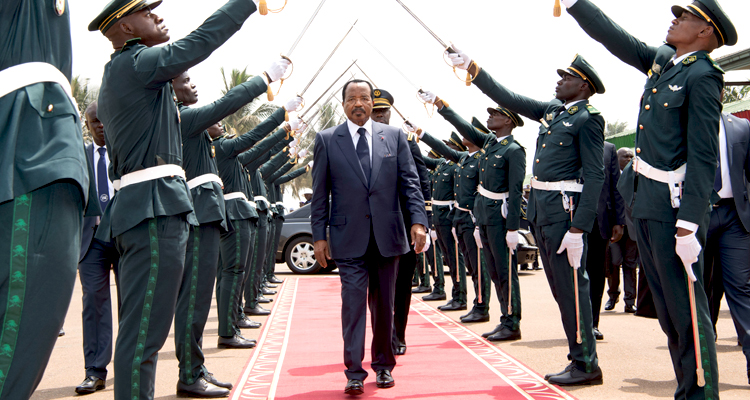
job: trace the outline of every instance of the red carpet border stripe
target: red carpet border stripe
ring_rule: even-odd
[[[416,312],[439,329],[473,355],[508,384],[528,399],[548,399],[571,400],[576,399],[553,385],[548,384],[545,380],[529,368],[505,353],[497,347],[488,342],[479,335],[430,306],[413,295],[412,299],[411,310]]]
[[[283,354],[286,348],[287,333],[290,326],[296,295],[298,278],[287,278],[279,290],[274,309],[264,325],[264,329],[254,352],[230,397],[233,400],[266,400],[273,394],[283,360]]]

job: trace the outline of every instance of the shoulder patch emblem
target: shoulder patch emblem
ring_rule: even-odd
[[[572,115],[576,113],[579,109],[578,106],[571,106],[567,111],[568,113]]]
[[[65,10],[65,0],[55,0],[54,5],[54,7],[55,11],[58,16],[62,16]]]
[[[723,74],[725,74],[725,72],[715,61],[710,55],[707,55],[707,59],[711,62],[712,66]]]
[[[593,106],[594,105],[588,104],[587,106],[587,110],[588,110],[590,114],[600,114],[600,111]]]
[[[668,85],[669,89],[674,92],[676,92],[682,89],[683,88],[682,86],[672,85]]]
[[[682,62],[683,65],[689,65],[693,63],[697,60],[697,56],[693,55],[686,57]]]
[[[562,122],[564,126],[568,127],[572,127],[574,125],[572,124],[564,121]]]

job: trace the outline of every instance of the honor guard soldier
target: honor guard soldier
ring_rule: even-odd
[[[535,227],[537,240],[544,265],[544,270],[560,310],[564,329],[569,343],[569,358],[571,362],[562,372],[545,376],[551,383],[562,385],[602,384],[602,372],[599,366],[593,329],[588,276],[585,270],[586,233],[592,229],[603,180],[603,139],[604,121],[598,110],[589,103],[589,98],[596,93],[604,93],[604,85],[593,67],[578,54],[568,68],[556,70],[561,78],[557,83],[555,99],[549,102],[539,101],[516,94],[498,83],[483,69],[479,68],[466,53],[457,50],[450,57],[454,66],[469,71],[475,85],[498,104],[532,120],[541,122],[532,173],[528,218]]]
[[[710,215],[709,206],[717,165],[723,72],[708,54],[720,46],[737,44],[737,31],[716,0],[697,0],[684,7],[674,5],[671,10],[675,17],[667,32],[666,44],[659,47],[650,47],[626,32],[588,0],[565,0],[568,11],[589,36],[603,44],[616,56],[645,74],[647,78],[639,109],[635,159],[623,173],[618,187],[626,203],[633,206],[640,257],[656,307],[661,327],[668,337],[668,344],[678,383],[674,398],[700,399],[718,399],[718,375],[714,332],[710,329],[711,319],[702,279],[703,263],[702,251],[705,247]]]
[[[0,67],[0,139],[4,153],[0,161],[0,244],[4,255],[0,264],[0,320],[4,323],[0,343],[0,399],[28,399],[39,383],[64,321],[73,291],[80,252],[83,216],[100,216],[93,170],[88,165],[82,138],[80,114],[70,89],[72,49],[68,3],[61,0],[6,0],[0,6],[0,33],[2,37]]]
[[[443,262],[443,253],[442,246],[438,237],[436,226],[437,215],[433,213],[430,230],[430,235],[434,246],[424,254],[427,258],[425,271],[421,271],[421,266],[417,265],[417,270],[420,270],[420,275],[425,275],[420,286],[426,286],[429,290],[429,275],[433,277],[434,283],[430,294],[422,297],[423,300],[445,300],[446,297],[444,287],[445,282]],[[442,176],[440,169],[445,166],[455,165],[455,163],[449,162],[431,149],[423,160],[431,176],[430,191],[434,195],[437,182]],[[419,287],[411,291],[419,290]]]
[[[469,141],[482,144],[478,175],[478,195],[475,201],[474,212],[490,277],[495,285],[497,295],[500,303],[502,316],[499,325],[492,331],[481,335],[491,341],[520,340],[521,301],[516,259],[508,254],[514,255],[518,244],[518,230],[520,222],[522,187],[526,172],[525,151],[513,138],[512,131],[516,126],[523,126],[523,121],[519,115],[509,109],[499,106],[488,109],[489,116],[487,125],[492,134],[477,127],[478,121],[473,125],[459,117],[446,102],[430,92],[424,92],[419,94],[422,100],[437,106],[440,114],[449,122]]]

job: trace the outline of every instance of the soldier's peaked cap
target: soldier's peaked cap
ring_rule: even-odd
[[[463,145],[462,138],[455,132],[451,132],[450,139],[450,143],[451,143],[457,147],[460,151],[465,151],[468,149]]]
[[[394,99],[392,95],[387,91],[383,89],[374,89],[373,93],[374,97],[373,101],[374,105],[373,109],[379,109],[390,108],[394,103]]]
[[[686,11],[711,24],[714,28],[719,42],[719,46],[727,45],[731,46],[737,44],[738,36],[735,27],[727,15],[720,6],[717,0],[696,0],[693,3],[683,7],[678,5],[672,6],[671,10],[675,17],[680,17]]]
[[[603,94],[605,91],[604,85],[596,71],[582,56],[577,54],[569,67],[565,69],[558,69],[557,72],[561,77],[566,74],[581,78],[588,83],[597,94]]]
[[[516,127],[520,126],[523,127],[524,123],[520,116],[516,113],[499,105],[495,107],[491,107],[487,108],[487,112],[495,111],[500,113],[511,119]]]
[[[94,31],[99,30],[103,34],[117,22],[122,18],[144,9],[148,7],[153,9],[159,6],[163,0],[111,0],[104,8],[101,12],[88,26],[88,31]]]
[[[472,117],[472,122],[471,120],[472,126],[473,126],[478,129],[484,133],[490,133],[489,129],[480,121],[476,117]]]

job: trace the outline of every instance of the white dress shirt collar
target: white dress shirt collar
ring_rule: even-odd
[[[697,52],[695,51],[694,51],[681,55],[683,56],[677,57],[673,57],[672,61],[674,65],[676,65],[687,57]]]

